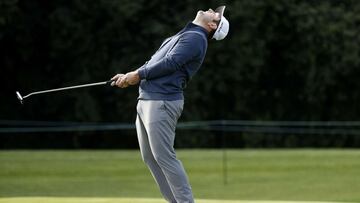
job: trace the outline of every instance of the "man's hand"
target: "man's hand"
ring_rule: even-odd
[[[140,79],[139,75],[137,70],[130,72],[125,75],[122,79],[123,81],[124,79],[124,82],[130,85],[135,85],[139,83]]]
[[[130,85],[135,85],[139,83],[140,79],[139,75],[138,74],[137,70],[135,71],[129,72],[124,75],[125,74],[117,74],[111,79],[115,81],[110,85],[115,86],[115,85],[121,88],[125,88],[129,86]]]
[[[116,74],[115,76],[110,79],[114,81],[111,83],[111,86],[117,86],[121,88],[124,88],[128,86],[127,84],[123,84],[123,86],[120,86],[120,85],[122,78],[126,75],[124,74]]]

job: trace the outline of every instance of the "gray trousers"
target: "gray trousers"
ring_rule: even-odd
[[[167,201],[171,203],[193,203],[194,201],[190,185],[182,163],[177,159],[174,148],[175,132],[177,121],[183,110],[184,100],[171,101],[151,100],[139,100],[137,106],[137,111],[136,126],[139,144],[142,158],[150,170],[155,180],[159,187],[162,194]]]

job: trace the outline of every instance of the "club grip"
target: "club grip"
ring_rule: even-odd
[[[106,84],[110,84],[115,81],[117,80],[114,79],[106,81]]]

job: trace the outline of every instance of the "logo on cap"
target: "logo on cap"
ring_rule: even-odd
[[[223,15],[225,8],[225,6],[220,6],[214,11],[220,13],[221,17],[220,22],[212,38],[214,38],[216,40],[220,40],[224,39],[227,35],[229,30],[229,23],[228,21]]]

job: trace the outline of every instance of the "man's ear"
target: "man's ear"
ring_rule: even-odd
[[[217,28],[217,24],[214,22],[209,22],[208,25],[211,30],[216,30]]]

